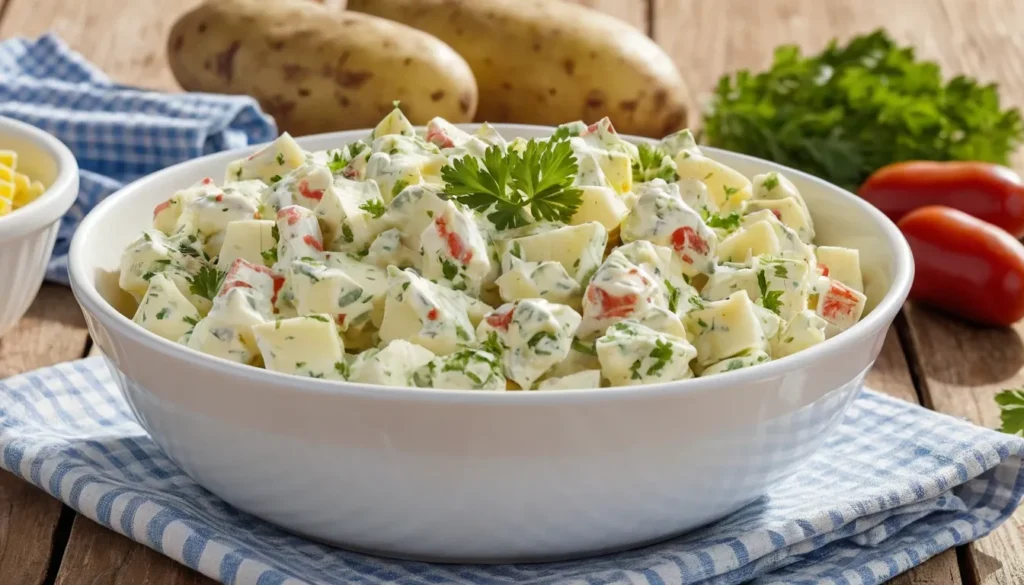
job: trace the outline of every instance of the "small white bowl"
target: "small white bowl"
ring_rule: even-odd
[[[115,275],[123,248],[151,221],[153,206],[204,176],[221,177],[227,164],[247,151],[216,154],[166,169],[133,183],[98,206],[82,223],[71,248],[71,281],[93,335],[138,419],[164,451],[196,481],[232,505],[303,535],[352,549],[405,558],[469,562],[532,561],[573,557],[632,547],[670,537],[718,519],[757,499],[790,474],[822,444],[857,394],[911,285],[913,266],[909,248],[897,228],[884,215],[854,195],[805,174],[747,156],[707,148],[708,154],[747,175],[781,170],[799,187],[812,211],[821,242],[860,248],[870,312],[853,328],[811,349],[773,362],[712,377],[638,387],[538,392],[482,392],[382,387],[294,377],[213,358],[165,340],[138,327],[116,308],[126,306]],[[332,147],[367,135],[358,130],[306,137],[297,141],[310,151]],[[550,134],[550,128],[497,124],[503,135],[531,137]]]
[[[0,218],[0,336],[7,332],[27,311],[42,284],[46,267],[53,249],[61,219],[76,199],[79,186],[79,173],[76,160],[68,148],[60,141],[46,132],[28,124],[0,116],[0,149],[11,149],[18,152],[18,170],[47,185],[47,190],[36,200],[22,208]]]

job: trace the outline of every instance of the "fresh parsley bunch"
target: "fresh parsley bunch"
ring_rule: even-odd
[[[578,169],[571,147],[565,139],[554,138],[548,141],[529,140],[521,154],[514,150],[503,152],[498,146],[491,146],[486,150],[482,159],[465,155],[442,168],[442,177],[446,184],[444,193],[447,198],[460,202],[479,212],[487,212],[487,218],[500,230],[518,227],[540,220],[568,222],[581,204],[583,192],[572,184]]]
[[[779,46],[770,69],[756,75],[745,69],[720,79],[704,121],[705,140],[708,144],[772,160],[813,174],[853,191],[875,170],[890,163],[908,160],[974,160],[1005,164],[1024,136],[1024,126],[1018,109],[1001,109],[996,85],[982,85],[970,77],[958,76],[944,84],[938,64],[917,59],[912,48],[898,46],[883,30],[857,37],[842,47],[835,39],[820,54],[804,56],[796,46]]]

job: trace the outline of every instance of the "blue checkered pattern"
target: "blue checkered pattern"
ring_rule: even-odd
[[[261,112],[257,103],[250,97],[193,93],[167,94],[115,84],[103,73],[51,34],[35,40],[13,39],[0,43],[0,115],[18,119],[44,129],[64,142],[76,156],[81,170],[81,186],[77,201],[63,219],[47,274],[49,280],[67,284],[67,253],[74,230],[85,215],[101,200],[128,182],[176,163],[214,152],[272,140],[278,132],[272,118]]]
[[[552,584],[556,583],[661,585],[682,583],[733,584],[750,581],[759,584],[878,584],[943,551],[985,535],[1011,515],[1024,496],[1023,439],[991,431],[866,390],[854,403],[842,425],[801,471],[762,499],[714,525],[658,545],[593,559],[535,565],[463,566],[394,561],[338,550],[298,538],[234,509],[200,487],[169,461],[134,419],[100,357],[46,368],[0,382],[0,465],[45,490],[88,517],[221,582],[240,585],[382,583],[421,584]]]

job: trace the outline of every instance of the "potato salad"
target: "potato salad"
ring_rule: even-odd
[[[860,320],[866,301],[857,249],[814,245],[815,228],[798,188],[779,172],[748,177],[704,155],[687,130],[652,144],[633,144],[619,136],[609,121],[565,123],[546,139],[505,138],[486,122],[471,134],[437,117],[419,132],[396,106],[366,138],[325,151],[306,152],[286,133],[258,152],[229,164],[222,182],[209,177],[175,193],[154,208],[152,225],[125,249],[120,266],[120,287],[139,301],[133,322],[159,336],[222,359],[294,375],[379,385],[496,391],[595,388],[677,381],[750,367],[799,352],[845,330]]]

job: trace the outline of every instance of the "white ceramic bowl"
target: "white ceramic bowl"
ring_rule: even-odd
[[[134,325],[116,309],[123,300],[115,275],[122,249],[151,221],[152,208],[175,191],[208,175],[220,179],[228,162],[243,155],[241,151],[204,157],[148,176],[109,198],[87,217],[73,241],[70,279],[94,337],[138,419],[168,455],[195,480],[234,506],[303,535],[352,549],[405,558],[480,562],[549,560],[609,551],[664,539],[721,518],[760,497],[818,449],[856,395],[911,284],[913,265],[907,244],[891,221],[859,198],[813,177],[746,156],[708,149],[709,155],[748,175],[781,169],[800,189],[810,206],[821,242],[860,248],[871,312],[850,330],[807,351],[767,364],[707,378],[638,387],[566,391],[498,393],[381,387],[294,377],[221,361],[167,341]],[[325,149],[367,135],[364,131],[327,134],[298,139],[306,149]],[[537,127],[497,125],[506,136],[540,136],[551,130]]]
[[[0,336],[7,332],[27,311],[42,284],[46,266],[53,249],[61,218],[76,199],[79,185],[79,175],[76,160],[66,146],[57,139],[36,127],[5,117],[0,117],[0,149],[12,149],[18,151],[18,170],[46,184],[48,188],[38,199],[22,208],[0,218]]]

